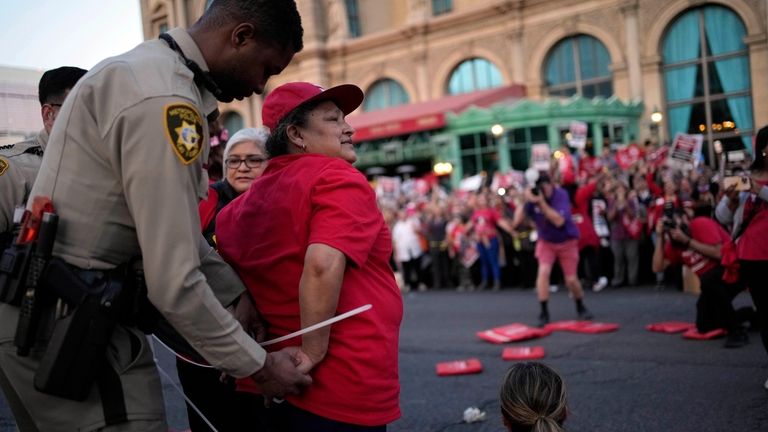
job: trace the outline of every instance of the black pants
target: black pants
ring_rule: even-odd
[[[594,285],[603,274],[601,260],[599,256],[599,247],[588,246],[581,249],[580,254],[579,265],[583,276],[586,281],[588,286]]]
[[[445,250],[439,246],[430,247],[431,266],[432,276],[432,289],[442,289],[449,288],[451,285],[449,277],[450,273],[449,263],[447,254]]]
[[[703,333],[720,328],[724,328],[729,330],[741,327],[742,322],[751,318],[746,311],[735,312],[732,303],[733,299],[745,288],[743,283],[728,284],[722,280],[724,269],[720,265],[700,276],[701,293],[697,302],[697,310],[696,323],[698,331]]]
[[[751,296],[757,312],[757,321],[763,345],[768,353],[768,283],[766,283],[766,271],[768,268],[768,260],[752,261],[740,260],[740,276],[746,287],[749,288]]]
[[[239,420],[236,412],[233,408],[236,403],[235,383],[231,380],[223,383],[219,380],[221,372],[215,369],[196,366],[177,358],[176,364],[178,376],[186,395],[212,424],[219,431],[237,431]],[[187,409],[190,428],[191,432],[208,432],[212,430],[188,403]]]
[[[269,408],[265,408],[262,396],[249,393],[239,393],[239,404],[238,411],[251,414],[255,417],[250,421],[244,419],[238,429],[232,431],[254,432],[386,432],[388,426],[363,426],[340,422],[316,415],[285,402],[274,404]]]
[[[408,286],[412,290],[416,290],[421,282],[420,274],[421,270],[421,257],[417,257],[408,261],[403,261],[402,263],[404,284]]]

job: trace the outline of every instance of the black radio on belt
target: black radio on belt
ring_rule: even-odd
[[[33,243],[31,241],[19,243],[19,239],[23,224],[28,222],[31,214],[22,207],[17,207],[14,213],[14,225],[12,233],[8,233],[11,241],[7,244],[2,244],[2,254],[0,254],[0,301],[11,304],[16,306],[20,305],[22,295],[24,291],[24,285]]]

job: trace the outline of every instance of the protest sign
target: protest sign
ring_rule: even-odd
[[[669,155],[667,159],[667,165],[673,168],[684,170],[689,170],[694,169],[700,157],[703,140],[703,136],[699,134],[691,135],[681,133],[677,133],[670,149]]]
[[[550,160],[551,150],[549,144],[533,144],[531,147],[531,167],[532,167],[539,171],[548,171],[550,167]]]
[[[582,149],[584,148],[586,144],[588,127],[587,123],[578,121],[571,121],[569,129],[570,137],[568,141],[568,145],[575,148]]]

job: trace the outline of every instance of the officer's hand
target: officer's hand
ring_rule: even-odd
[[[298,369],[301,360],[297,357],[298,347],[289,347],[276,352],[271,352],[267,354],[264,367],[251,376],[257,384],[264,395],[266,401],[275,398],[282,399],[285,395],[292,394],[297,394],[301,392],[303,388],[311,384],[312,380],[310,376]]]
[[[236,320],[240,323],[244,330],[250,334],[258,342],[263,342],[266,338],[266,325],[261,319],[261,317],[252,300],[249,293],[246,291],[241,295],[233,314]]]

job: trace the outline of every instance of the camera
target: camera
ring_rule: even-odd
[[[531,192],[532,194],[537,196],[540,195],[540,190],[538,186],[534,186],[531,188]]]
[[[663,225],[664,231],[669,231],[674,229],[678,226],[675,220],[675,212],[674,203],[670,201],[671,202],[665,202],[663,209]]]

